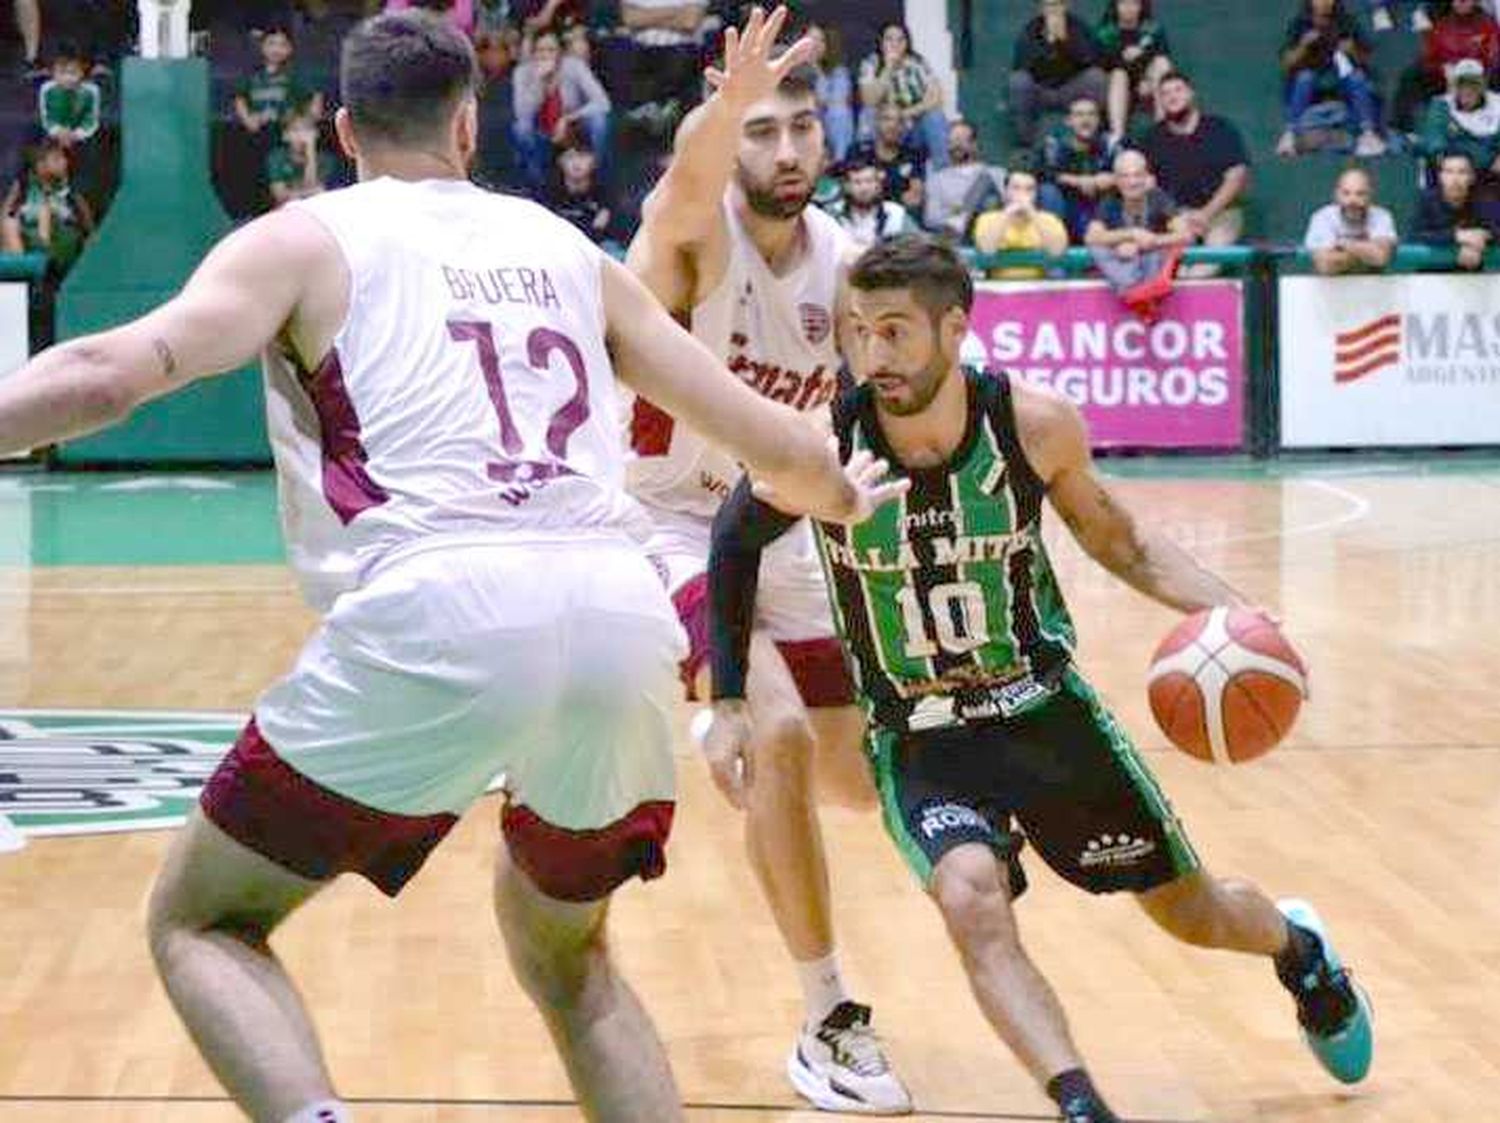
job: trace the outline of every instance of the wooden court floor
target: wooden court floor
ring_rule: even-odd
[[[1082,897],[1032,863],[1034,889],[1020,909],[1026,939],[1059,990],[1100,1084],[1130,1120],[1170,1123],[1386,1123],[1500,1119],[1500,478],[1500,468],[1430,473],[1415,461],[1261,478],[1127,478],[1117,484],[1127,500],[1283,617],[1312,667],[1312,699],[1290,741],[1266,760],[1230,771],[1197,763],[1168,749],[1145,711],[1144,664],[1171,617],[1086,565],[1069,544],[1057,544],[1059,568],[1083,637],[1081,663],[1141,742],[1210,866],[1316,902],[1376,1006],[1377,1056],[1371,1079],[1353,1091],[1326,1080],[1298,1042],[1290,1005],[1265,963],[1174,946],[1126,900]],[[356,882],[341,882],[290,923],[278,946],[307,991],[338,1083],[364,1121],[554,1123],[579,1118],[541,1026],[507,973],[489,911],[488,878],[497,824],[493,800],[477,806],[397,904]],[[238,1118],[195,1055],[153,978],[141,932],[144,895],[169,835],[162,832],[38,839],[0,860],[0,1119],[8,1123],[221,1123]],[[38,567],[13,564],[0,575],[0,707],[242,710],[289,662],[311,622],[282,570],[268,566]],[[720,802],[682,737],[681,812],[666,879],[621,893],[614,914],[615,948],[664,1034],[694,1123],[808,1121],[780,1074],[799,1010],[796,985],[741,855],[737,817]],[[926,1120],[1050,1120],[1049,1105],[980,1020],[934,911],[907,877],[874,816],[826,812],[843,956]]]

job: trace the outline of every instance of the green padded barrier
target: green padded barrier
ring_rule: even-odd
[[[61,340],[101,330],[139,315],[176,293],[209,248],[231,228],[209,181],[209,72],[205,59],[145,60],[125,59],[123,77],[123,165],[121,186],[103,223],[62,287],[58,300],[58,335]],[[262,386],[255,370],[248,367],[149,404],[115,429],[62,446],[57,457],[63,463],[188,462],[262,462],[270,459],[264,423]]]
[[[38,253],[16,255],[8,254],[0,254],[0,281],[39,281],[44,277],[47,263],[46,255]]]

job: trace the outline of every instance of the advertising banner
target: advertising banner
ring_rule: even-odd
[[[1012,372],[1062,393],[1078,404],[1087,420],[1095,447],[1237,449],[1243,447],[1246,390],[1242,284],[1239,280],[1182,281],[1161,308],[1160,320],[1148,325],[1132,314],[1103,282],[989,282],[979,285],[964,357],[968,363]]]
[[[1280,373],[1281,441],[1284,448],[1500,444],[1500,277],[1490,275],[1415,274],[1391,276],[1322,278],[1305,275],[1280,279]]]

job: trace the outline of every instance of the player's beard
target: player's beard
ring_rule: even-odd
[[[910,395],[907,400],[893,402],[876,395],[880,410],[896,416],[911,416],[921,413],[929,407],[942,387],[944,380],[952,374],[953,364],[943,353],[940,347],[935,347],[933,355],[918,376],[906,379],[906,385]]]
[[[774,186],[768,187],[755,183],[740,169],[738,175],[739,185],[752,212],[761,217],[776,220],[788,220],[800,216],[810,203],[814,190],[811,181],[805,192],[790,198],[784,198],[777,195]]]

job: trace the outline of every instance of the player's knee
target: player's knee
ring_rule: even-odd
[[[1205,874],[1191,874],[1137,896],[1139,903],[1156,924],[1182,942],[1198,947],[1216,947],[1222,945],[1226,924],[1219,886],[1215,880]]]
[[[976,953],[980,948],[1019,953],[1020,947],[1008,894],[1001,880],[997,863],[991,863],[989,870],[979,863],[952,864],[944,862],[938,866],[929,890],[939,909],[952,939],[966,958]]]
[[[764,781],[782,785],[795,784],[805,787],[810,775],[815,747],[814,735],[806,720],[795,715],[771,715],[756,722],[756,743],[754,747],[755,782],[759,787]]]
[[[506,942],[512,968],[521,986],[540,1008],[565,1014],[586,1007],[589,994],[596,992],[598,981],[609,972],[606,940],[602,926],[593,930],[558,938],[555,933],[544,934],[539,931],[516,934]]]

